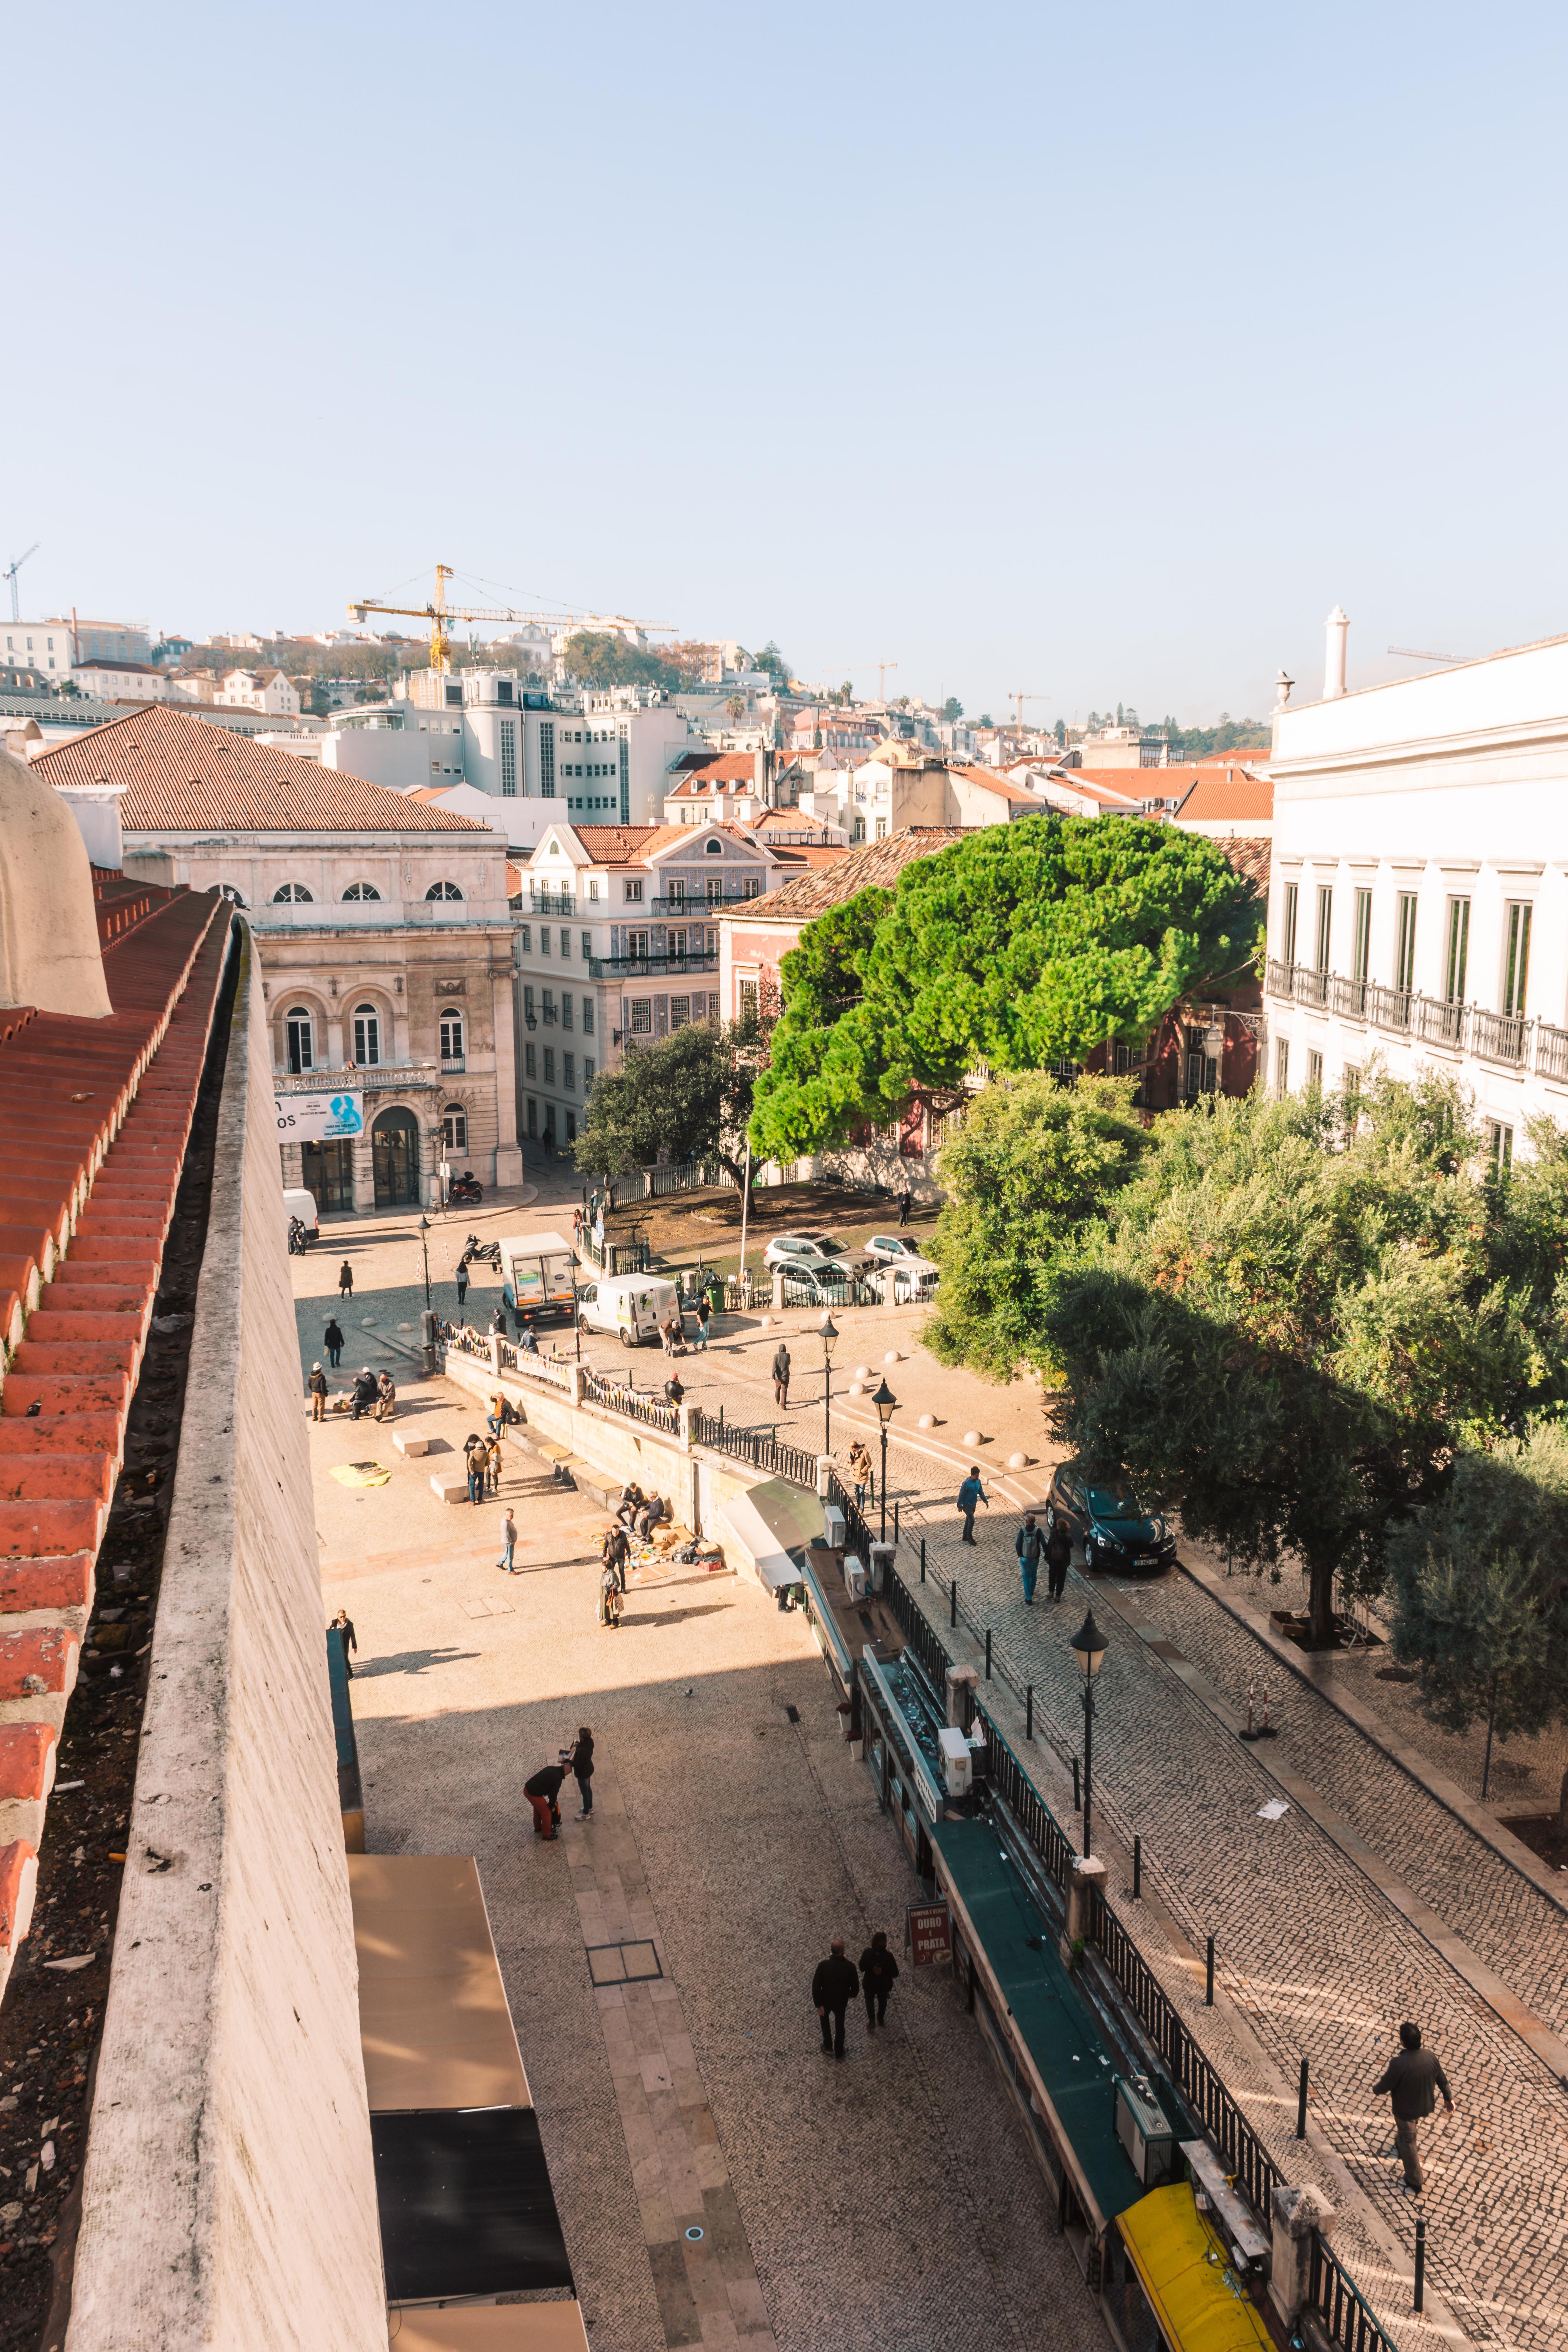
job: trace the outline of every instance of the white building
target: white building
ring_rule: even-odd
[[[4,667],[7,669],[54,672],[63,678],[72,668],[72,636],[69,623],[21,621],[5,624],[3,637]]]
[[[779,861],[768,846],[739,827],[725,824],[634,826],[556,822],[549,826],[531,862],[516,923],[518,1124],[529,1139],[558,1147],[573,1142],[596,1074],[618,1067],[626,1049],[663,1037],[689,1022],[719,1018],[719,922],[723,910],[766,894]]]
[[[574,823],[645,824],[660,822],[671,763],[693,739],[687,719],[665,698],[630,688],[555,696],[523,686],[515,672],[472,667],[453,673],[411,672],[403,680],[404,692],[376,709],[400,719],[406,732],[436,739],[429,743],[429,769],[418,781],[463,780],[495,798],[550,802]],[[538,839],[537,829],[512,835],[513,839]]]
[[[109,661],[101,658],[79,664],[71,670],[71,678],[80,695],[108,701],[126,698],[148,700],[175,698],[172,690],[174,682],[168,674],[149,664]]]
[[[252,669],[237,668],[227,671],[221,679],[216,698],[217,703],[276,715],[297,716],[301,709],[298,691],[281,669],[268,667]]]
[[[1045,804],[1037,793],[997,772],[950,761],[945,755],[910,744],[889,745],[850,769],[819,765],[809,789],[799,792],[798,807],[817,822],[837,826],[852,845],[886,839],[910,828],[979,828],[1043,813]]]
[[[1568,1123],[1568,638],[1555,638],[1398,683],[1345,692],[1345,616],[1331,615],[1324,699],[1274,714],[1274,830],[1266,1008],[1276,1089],[1353,1087],[1373,1055],[1402,1077],[1431,1066],[1454,1073],[1473,1095],[1500,1161],[1525,1146],[1525,1121],[1542,1112]]]

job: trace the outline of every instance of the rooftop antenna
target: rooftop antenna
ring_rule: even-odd
[[[14,623],[19,620],[19,593],[16,576],[21,567],[40,546],[42,542],[35,542],[25,553],[12,562],[2,575],[10,584],[11,617]]]

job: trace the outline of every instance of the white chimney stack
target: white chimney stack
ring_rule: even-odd
[[[1341,606],[1337,604],[1327,619],[1324,696],[1325,699],[1342,697],[1346,692],[1346,674],[1348,616]]]

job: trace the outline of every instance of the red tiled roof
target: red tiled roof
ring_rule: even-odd
[[[687,780],[699,780],[704,784],[734,783],[755,786],[755,755],[747,753],[686,752],[675,762],[670,772]]]
[[[563,828],[574,834],[593,865],[619,866],[644,862],[648,856],[677,842],[691,843],[700,836],[697,828],[679,825],[575,825]],[[703,829],[719,831],[736,840],[754,845],[752,836],[746,826],[727,821]]]
[[[0,1848],[0,1993],[29,1923],[54,1756],[93,1601],[96,1561],[122,1454],[125,1423],[145,1344],[230,932],[228,908],[215,894],[173,893],[94,872],[111,1014],[99,1021],[15,1009],[0,1024],[0,1097],[7,1109],[7,1149],[0,1171],[0,1330],[8,1352],[0,1400],[0,1800],[14,1834]]]
[[[950,762],[950,772],[963,776],[973,782],[993,792],[1005,800],[1037,807],[1042,796],[1037,792],[1015,783],[1000,772],[989,768]]]
[[[414,803],[408,796],[210,724],[190,708],[153,702],[41,755],[34,770],[58,789],[109,782],[128,786],[120,803],[121,824],[126,834],[215,831],[384,832],[468,831],[481,834],[485,829],[451,812]]]
[[[1267,892],[1270,877],[1271,842],[1267,838],[1237,837],[1215,842],[1229,863],[1256,885],[1260,891]]]
[[[763,920],[771,923],[805,923],[870,887],[892,887],[904,867],[917,859],[934,855],[966,837],[962,828],[905,828],[883,840],[848,849],[825,867],[792,877],[779,887],[723,916],[726,921]]]
[[[1241,824],[1272,819],[1274,798],[1273,781],[1233,761],[1214,767],[1205,764],[1176,814],[1177,822],[1210,823],[1231,822]]]

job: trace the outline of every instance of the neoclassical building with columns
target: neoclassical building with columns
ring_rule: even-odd
[[[63,795],[117,793],[126,874],[194,890],[219,889],[246,909],[260,952],[273,1054],[283,1183],[310,1190],[323,1216],[425,1203],[437,1196],[439,1164],[471,1170],[486,1187],[520,1184],[513,1035],[513,920],[508,899],[505,835],[449,812],[223,730],[176,706],[154,705],[95,730],[34,762]]]

